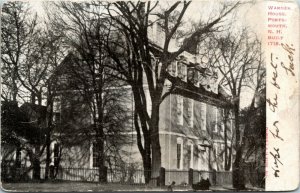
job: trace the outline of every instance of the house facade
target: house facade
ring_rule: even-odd
[[[217,75],[204,67],[192,65],[190,61],[192,55],[188,53],[183,53],[186,54],[182,56],[169,67],[168,71],[171,76],[177,79],[178,84],[171,94],[164,99],[160,106],[159,135],[162,155],[161,159],[162,167],[170,171],[187,171],[191,169],[199,171],[225,171],[225,148],[227,151],[227,157],[232,156],[232,149],[231,143],[234,123],[230,116],[225,120],[225,113],[230,114],[230,97],[222,87],[218,86],[217,81]],[[87,107],[77,102],[81,94],[77,91],[68,89],[62,89],[59,94],[54,104],[54,119],[59,122],[63,122],[67,127],[64,126],[63,130],[71,129],[73,131],[67,133],[76,136],[76,131],[81,131],[77,134],[82,134],[82,129],[92,124],[91,115]],[[95,151],[93,139],[84,139],[79,143],[81,137],[77,137],[76,143],[69,145],[61,150],[60,167],[69,167],[88,168],[93,169],[97,168],[97,161],[98,153]],[[124,102],[128,109],[129,120],[128,118],[127,127],[121,134],[125,136],[128,143],[121,146],[122,161],[128,165],[133,165],[142,170],[142,158],[138,149],[136,141],[136,134],[134,126],[132,122],[133,116],[134,103],[130,86],[123,86],[120,90],[125,90]],[[144,89],[146,96],[148,113],[151,114],[151,104],[150,95],[146,83]],[[166,81],[165,86],[165,91],[170,88],[171,82]],[[169,179],[165,179],[167,183],[175,180],[169,174]],[[59,143],[59,139],[54,143]]]
[[[162,167],[169,171],[166,174],[166,184],[170,184],[174,180],[178,185],[188,181],[187,171],[191,169],[195,171],[225,171],[225,156],[227,156],[227,162],[232,162],[233,158],[233,154],[231,142],[234,129],[234,122],[230,114],[231,113],[229,100],[230,96],[226,94],[223,88],[218,86],[215,82],[214,77],[210,76],[209,70],[201,68],[196,69],[197,76],[197,80],[188,80],[188,72],[191,71],[186,63],[181,61],[175,61],[169,69],[169,73],[175,78],[179,78],[180,82],[170,95],[165,98],[161,104],[160,108],[159,131],[159,136],[162,156],[161,159]],[[128,147],[133,153],[129,156],[128,161],[141,164],[142,159],[139,152],[135,141],[132,146]],[[200,177],[207,178],[211,174],[203,172]],[[148,105],[148,113],[151,113],[151,102]],[[166,90],[170,87],[169,82],[164,85]],[[147,86],[144,87],[148,95]],[[133,135],[133,141],[137,136]],[[149,94],[147,99],[151,100]],[[200,79],[206,76],[205,80]],[[227,150],[227,155],[224,154]],[[230,167],[233,164],[229,163]]]

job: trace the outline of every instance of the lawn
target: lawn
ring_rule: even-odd
[[[107,184],[103,184],[83,182],[45,182],[43,183],[2,183],[2,187],[1,185],[2,190],[7,191],[15,191],[20,192],[18,191],[27,192],[84,192],[113,191],[166,191],[168,187],[163,187],[163,188],[144,185],[135,185],[113,184],[111,183]],[[186,190],[188,190],[188,187],[186,187]],[[175,190],[177,189],[176,187]]]
[[[158,187],[151,185],[137,185],[115,184],[111,183],[105,184],[86,182],[51,182],[35,183],[29,182],[31,183],[2,183],[1,187],[3,191],[24,192],[96,192],[103,191],[107,192],[116,191],[167,191],[167,186],[163,187]],[[193,192],[192,188],[189,186],[176,186],[172,189],[175,191],[186,191]],[[209,191],[229,191],[229,189],[225,189],[220,186],[211,186]]]

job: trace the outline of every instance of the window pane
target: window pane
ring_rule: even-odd
[[[177,168],[180,169],[181,161],[181,144],[177,144]]]

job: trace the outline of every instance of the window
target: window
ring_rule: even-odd
[[[187,155],[188,163],[187,161],[188,165],[188,169],[192,167],[190,167],[191,157],[191,145],[188,145],[187,148]]]
[[[189,142],[188,147],[187,145],[187,150],[188,164],[188,169],[193,168],[193,146],[192,142]]]
[[[198,170],[205,170],[209,168],[206,168],[208,165],[206,161],[209,160],[208,153],[207,154],[206,149],[202,144],[198,144],[197,146],[198,152]]]
[[[220,144],[220,152],[222,152],[221,158],[222,162],[225,160],[225,145],[224,144]]]
[[[221,131],[224,132],[225,130],[225,125],[222,121],[221,126]]]
[[[93,157],[92,160],[93,158],[92,166],[95,167],[99,167],[99,155],[98,148],[99,150],[97,143],[93,143],[93,147],[92,152],[93,150],[92,155],[93,153]]]
[[[199,151],[200,151],[198,147],[198,145],[194,145],[193,147],[194,149],[194,153],[195,151],[194,155],[197,157],[199,157]]]
[[[181,163],[181,144],[177,144],[177,169],[178,169],[182,168],[180,167]]]
[[[200,85],[200,83],[201,75],[199,71],[198,70],[196,74],[197,74],[196,82],[196,86],[199,87]]]
[[[218,150],[218,144],[215,144],[213,145],[214,147],[216,159],[218,159],[219,153],[218,155],[219,151],[218,152],[219,148]]]
[[[60,121],[61,115],[60,117],[61,111],[61,96],[55,96],[53,102],[53,115],[52,120],[54,124],[60,123]]]
[[[218,132],[218,108],[216,107],[214,107],[215,119],[215,121],[214,130],[212,131],[217,132]]]
[[[181,80],[186,81],[187,81],[187,67],[184,63],[180,62],[178,62],[177,65],[177,70],[178,76]]]
[[[201,124],[201,128],[202,130],[206,130],[206,108],[207,108],[206,104],[201,102],[200,105],[200,112]]]
[[[187,67],[184,63],[183,68],[183,79],[186,83],[187,81]]]
[[[58,166],[59,162],[59,154],[60,156],[59,144],[55,143],[54,146],[54,151],[53,149],[54,157],[54,166]]]
[[[187,70],[187,79],[189,83],[195,84],[195,76],[196,72],[194,68],[190,67],[188,67]]]
[[[209,78],[208,77],[206,74],[205,76],[206,72],[205,74],[205,69],[204,68],[200,71],[203,71],[198,73],[198,77],[199,85],[206,86],[208,83]]]
[[[177,155],[176,153],[177,157],[177,169],[182,169],[182,156],[183,158],[182,154],[183,146],[183,142],[181,138],[178,138],[177,141]]]
[[[183,97],[179,95],[177,95],[177,111],[178,123],[179,125],[183,125]]]
[[[168,68],[169,72],[171,75],[176,77],[177,75],[177,63],[179,62],[176,61],[174,62],[172,62],[169,66]]]
[[[183,64],[180,62],[178,62],[177,65],[177,72],[178,72],[177,76],[182,79],[183,79],[183,72],[182,74],[183,70]]]
[[[193,127],[194,111],[193,113],[194,107],[194,103],[193,99],[189,99],[188,108],[188,116],[187,114],[188,118],[188,125],[189,127]]]

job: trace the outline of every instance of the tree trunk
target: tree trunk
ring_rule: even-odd
[[[104,136],[103,119],[103,109],[101,108],[102,106],[102,101],[101,94],[99,98],[98,96],[97,105],[98,110],[99,114],[99,117],[98,122],[96,119],[96,129],[95,127],[96,131],[97,137],[96,139],[98,155],[98,162],[99,178],[99,182],[102,183],[107,182],[107,171],[105,165],[105,161],[104,138],[105,140]]]
[[[134,98],[135,105],[134,120],[135,129],[137,133],[137,145],[140,153],[142,157],[143,163],[144,172],[145,180],[146,183],[149,183],[151,178],[151,139],[149,131],[147,125],[146,115],[144,115],[148,112],[144,112],[147,110],[142,108],[142,94],[139,92],[143,92],[142,84],[137,84],[132,85],[132,90]],[[142,145],[142,137],[143,136],[144,141],[144,145]],[[141,134],[140,127],[142,130],[143,134],[142,136]],[[142,88],[140,90],[138,86],[138,85]],[[140,81],[142,81],[142,77],[141,76]]]
[[[145,142],[144,143],[144,154],[142,155],[143,159],[143,166],[144,170],[145,182],[146,184],[150,182],[151,176],[151,149],[150,140],[149,136],[145,137],[144,138]]]
[[[240,142],[240,138],[241,138],[240,134],[239,119],[239,102],[236,102],[234,105],[235,126],[236,136],[236,140],[235,147],[236,153],[235,160],[233,166],[233,171],[232,175],[233,179],[233,187],[239,190],[241,190],[245,189],[245,184],[243,171],[242,164],[242,148]]]
[[[99,171],[99,181],[100,183],[104,183],[107,182],[107,168],[105,167],[105,163],[104,146],[104,142],[103,138],[101,139],[100,137],[100,140],[97,140],[98,146],[98,150],[99,154],[98,159],[99,159],[98,163],[99,163],[98,167]]]
[[[16,80],[17,82],[17,69],[16,64],[14,68],[13,67],[12,76],[12,100],[16,102],[17,102],[18,88]]]
[[[245,188],[245,181],[244,174],[242,166],[242,152],[240,148],[239,148],[236,153],[236,158],[233,165],[233,174],[232,172],[233,178],[233,187],[239,190],[244,190]]]
[[[34,158],[33,163],[33,179],[36,180],[40,180],[40,162],[39,158],[40,150],[40,146],[41,145],[37,144],[35,146]]]
[[[38,122],[39,136],[36,142],[35,148],[34,165],[33,174],[33,178],[36,180],[40,180],[40,158],[41,152],[40,148],[42,143],[41,129],[42,117],[42,113],[44,112],[37,112],[39,113]],[[35,101],[35,97],[37,96],[38,102],[38,106],[41,106],[42,104],[42,100],[41,93],[39,93],[36,95],[35,93],[31,93],[32,98],[32,102],[34,105]]]
[[[227,136],[227,128],[228,114],[229,112],[226,108],[224,115],[224,137],[225,149],[224,147],[225,161],[224,159],[225,163],[225,168],[224,166],[225,171],[226,171],[230,170],[228,168],[228,151]]]
[[[231,167],[231,151],[228,145],[228,138],[227,131],[229,130],[227,126],[228,125],[227,122],[228,124],[229,113],[230,113],[228,109],[225,110],[224,119],[224,123],[225,125],[224,130],[224,134],[225,150],[224,148],[225,154],[225,168],[224,166],[225,171],[229,171]],[[230,150],[230,152],[227,151]]]
[[[48,116],[48,125],[46,139],[46,161],[45,176],[46,181],[49,177],[49,168],[51,161],[51,154],[50,150],[51,142],[51,137],[52,123],[53,109],[53,105],[52,100],[48,98],[49,105],[50,109],[48,113],[49,113]]]
[[[46,139],[46,160],[45,175],[45,179],[46,181],[49,177],[49,168],[51,160],[50,143],[50,134],[47,134]]]
[[[151,124],[150,131],[151,135],[152,159],[152,178],[156,178],[159,177],[159,173],[161,166],[161,150],[159,138],[159,103],[158,101],[154,101],[152,108]]]

